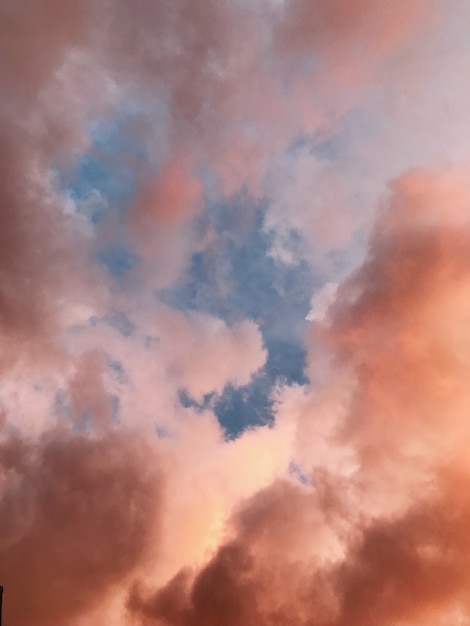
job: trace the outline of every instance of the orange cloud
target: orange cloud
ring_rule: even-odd
[[[344,626],[348,625],[445,623],[446,616],[468,613],[468,540],[469,504],[465,486],[470,478],[466,452],[469,443],[467,329],[470,276],[470,232],[467,208],[470,204],[470,178],[466,170],[457,169],[445,171],[415,170],[395,181],[372,234],[365,263],[338,288],[338,296],[327,312],[327,319],[316,323],[313,350],[322,334],[330,351],[330,376],[341,381],[336,372],[344,372],[345,392],[328,435],[331,457],[349,445],[356,463],[343,475],[340,466],[328,462],[328,450],[315,458],[320,445],[309,437],[309,423],[328,418],[320,412],[321,386],[303,398],[303,415],[295,417],[295,401],[288,405],[306,455],[310,445],[312,463],[307,488],[277,480],[239,506],[227,529],[227,538],[202,569],[185,569],[154,594],[137,589],[131,595],[129,607],[146,624],[165,624],[171,626],[243,625]],[[328,379],[324,385],[328,401]]]
[[[325,303],[307,335],[309,387],[278,392],[276,423],[227,442],[212,410],[185,409],[176,399],[182,387],[198,400],[230,383],[245,386],[268,357],[258,327],[249,320],[230,325],[204,313],[182,313],[155,306],[155,291],[172,283],[199,245],[191,224],[204,202],[197,166],[210,164],[222,179],[223,194],[229,195],[245,184],[259,192],[264,181],[281,202],[270,226],[309,230],[328,253],[347,242],[357,223],[338,167],[306,157],[307,169],[275,181],[287,170],[278,155],[302,134],[322,130],[327,138],[341,116],[363,97],[354,90],[375,81],[431,27],[434,3],[416,0],[404,4],[382,1],[285,2],[259,11],[261,3],[117,1],[65,6],[59,0],[29,1],[0,7],[0,68],[7,93],[0,109],[0,324],[2,391],[0,429],[0,582],[6,585],[5,618],[11,626],[70,626],[95,623],[175,626],[338,626],[445,623],[446,615],[470,614],[468,603],[469,423],[470,178],[466,169],[413,170],[393,182],[381,208],[363,263]],[[105,280],[99,296],[89,270],[86,237],[66,208],[49,170],[84,146],[84,120],[107,101],[107,88],[118,101],[135,98],[148,117],[141,125],[156,145],[157,176],[136,169],[138,189],[126,223],[146,265],[132,275],[146,293],[132,305]],[[129,336],[90,316],[99,309],[104,315],[117,303],[139,322]],[[59,390],[67,394],[74,419],[69,431],[50,429],[58,421]],[[106,364],[105,354],[123,360],[123,381],[113,379]],[[160,145],[151,111],[160,106],[167,118]],[[120,393],[121,423],[113,426],[109,396]],[[97,236],[113,237],[115,224],[110,218]],[[322,188],[309,178],[314,165]],[[301,480],[289,475],[292,460]]]

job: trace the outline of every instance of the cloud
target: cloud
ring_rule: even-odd
[[[340,554],[334,532],[338,516],[338,485],[331,486],[327,499],[319,501],[287,485],[279,484],[260,494],[238,518],[238,534],[235,540],[224,545],[193,582],[191,572],[182,572],[146,603],[133,594],[130,605],[144,616],[142,623],[157,623],[198,626],[224,623],[228,625],[289,623],[298,626],[309,624],[335,626],[400,622],[405,624],[444,623],[451,615],[468,610],[466,594],[468,587],[468,540],[465,530],[469,521],[468,499],[465,494],[459,497],[448,481],[466,482],[467,477],[447,476],[441,485],[444,492],[423,506],[417,506],[397,520],[380,522],[370,526],[340,566],[336,560]],[[286,516],[286,500],[290,506]],[[310,551],[316,553],[313,560]]]
[[[175,311],[165,310],[161,315],[162,330],[161,341],[165,360],[171,372],[181,387],[187,390],[195,399],[201,399],[204,394],[214,391],[220,393],[228,383],[238,386],[247,385],[253,374],[265,364],[266,352],[262,343],[262,338],[257,325],[249,321],[242,321],[229,327],[219,319],[202,313],[195,312],[184,315]],[[170,343],[166,337],[172,338]]]
[[[154,176],[149,173],[144,179],[129,212],[128,227],[132,238],[145,263],[143,269],[144,275],[143,280],[147,283],[152,281],[156,288],[161,288],[172,284],[187,265],[192,253],[201,245],[196,239],[192,225],[195,218],[200,215],[203,204],[201,181],[191,170],[190,163],[186,163],[183,155],[175,154],[162,164],[160,173]]]
[[[57,0],[27,1],[20,7],[7,2],[0,10],[0,59],[5,95],[0,106],[0,372],[0,582],[5,585],[5,617],[9,624],[40,626],[92,624],[163,626],[330,626],[445,623],[446,616],[468,615],[468,423],[470,251],[468,154],[454,126],[464,119],[465,106],[422,108],[421,89],[430,103],[437,92],[451,94],[462,73],[446,67],[461,57],[451,44],[465,45],[463,2],[452,0],[458,16],[435,18],[440,1],[411,0],[406,6],[383,1],[275,2],[101,1],[66,7]],[[273,417],[228,439],[214,412],[226,386],[244,388],[262,369],[270,375]],[[190,262],[209,262],[216,279],[207,289],[194,270],[182,311],[161,303]],[[101,185],[86,162],[102,167],[109,184]],[[463,167],[443,167],[453,154],[454,142]],[[318,284],[308,321],[304,320],[313,283]],[[119,139],[98,135],[111,124]],[[235,298],[228,297],[227,276],[236,284]],[[228,202],[239,189],[239,206],[229,210]],[[86,203],[103,208],[97,220]],[[294,372],[283,382],[277,372]]]
[[[303,98],[286,98],[284,67],[274,62],[278,47],[286,58],[297,52],[290,44],[298,40],[312,46],[305,54],[322,46],[334,50],[345,23],[349,23],[354,40],[391,41],[386,49],[400,44],[402,34],[414,26],[420,2],[413,3],[406,11],[387,8],[383,12],[364,2],[356,13],[339,2],[335,12],[323,11],[322,6],[286,3],[282,10],[232,5],[214,1],[202,10],[183,0],[170,8],[161,2],[136,4],[131,11],[119,0],[65,9],[54,0],[46,0],[40,11],[32,4],[4,8],[3,66],[8,96],[1,110],[5,131],[1,149],[4,168],[4,226],[2,294],[5,326],[47,332],[43,327],[54,323],[53,309],[66,306],[63,301],[84,299],[86,293],[77,277],[72,281],[73,267],[87,264],[80,256],[89,250],[79,226],[71,237],[71,218],[65,219],[61,209],[62,198],[47,182],[50,168],[86,146],[85,127],[90,117],[131,98],[144,113],[133,128],[131,123],[127,130],[152,145],[160,171],[140,174],[136,203],[131,220],[148,263],[147,282],[153,274],[157,287],[168,285],[182,269],[197,245],[189,224],[200,208],[198,179],[192,173],[195,165],[209,165],[221,174],[227,193],[248,182],[258,190],[269,165],[268,154],[285,148],[303,125],[305,114],[299,119],[297,104]],[[151,113],[148,103],[157,101],[166,114],[165,129]],[[321,22],[328,43],[317,41],[314,25]],[[293,93],[305,82],[301,76],[293,81]],[[152,213],[160,226],[145,227]],[[311,96],[305,109],[314,110],[316,97]],[[383,37],[383,31],[397,30],[398,36]],[[22,306],[29,294],[34,305]],[[302,36],[307,25],[312,37]],[[271,102],[267,116],[266,97]],[[238,45],[243,32],[244,46]]]
[[[238,510],[232,520],[232,538],[222,545],[203,569],[196,573],[187,570],[181,572],[154,596],[145,598],[133,592],[130,601],[131,608],[141,615],[143,624],[213,625],[223,623],[228,625],[255,624],[266,625],[286,623],[295,625],[320,624],[336,624],[335,620],[338,615],[338,600],[335,578],[338,564],[344,554],[341,535],[346,535],[347,526],[341,518],[339,485],[328,484],[328,477],[322,482],[319,476],[317,493],[312,493],[285,481],[276,481],[249,500]]]
[[[9,97],[26,105],[29,98],[37,96],[40,90],[50,79],[55,70],[59,68],[69,48],[82,45],[86,40],[86,33],[89,16],[89,7],[87,2],[77,6],[66,7],[57,0],[43,0],[40,6],[31,1],[15,6],[11,4],[2,5],[2,45],[2,74]]]
[[[337,62],[339,58],[344,64],[346,60],[341,54],[351,53],[357,45],[364,54],[353,54],[352,64],[373,65],[404,43],[405,38],[415,34],[415,29],[419,28],[433,10],[432,6],[422,0],[414,0],[405,7],[390,4],[386,1],[374,2],[370,0],[359,0],[353,3],[342,0],[334,0],[328,3],[300,1],[284,3],[283,20],[279,29],[279,45],[285,50],[317,49]],[[374,59],[368,58],[367,52],[372,52],[376,55]]]
[[[76,617],[101,604],[107,596],[115,594],[144,558],[148,546],[158,535],[158,523],[161,494],[158,461],[152,459],[149,447],[137,438],[118,433],[108,433],[106,437],[95,439],[58,432],[48,432],[36,443],[24,441],[14,436],[2,441],[0,448],[0,465],[2,489],[1,509],[0,576],[8,588],[8,597],[4,603],[4,617],[11,624],[69,624]]]
[[[375,624],[378,620],[388,623],[400,620],[407,624],[438,623],[459,623],[458,612],[468,615],[468,542],[465,531],[469,521],[468,499],[465,493],[457,493],[468,480],[468,475],[451,475],[437,476],[442,492],[424,505],[413,507],[409,513],[395,521],[380,523],[369,529],[360,545],[352,555],[348,564],[340,573],[339,580],[343,596],[341,614],[337,624]]]
[[[469,256],[468,208],[470,200],[470,178],[466,169],[414,170],[393,182],[373,231],[364,263],[341,285],[325,319],[313,325],[310,347],[330,346],[329,377],[310,392],[292,397],[285,407],[281,395],[277,424],[292,422],[298,434],[293,454],[310,478],[311,487],[278,480],[239,504],[228,526],[226,538],[203,568],[184,569],[156,594],[134,591],[129,604],[145,623],[192,626],[223,623],[228,625],[257,624],[331,625],[392,623],[419,624],[445,619],[445,615],[466,612],[468,499],[462,486],[468,481],[468,369],[466,320],[468,316]]]
[[[62,330],[61,317],[79,301],[89,303],[95,299],[93,280],[86,263],[86,245],[79,228],[71,216],[65,215],[63,198],[51,174],[53,164],[84,144],[81,123],[88,109],[85,105],[90,81],[84,80],[80,98],[70,88],[70,83],[79,74],[80,64],[78,57],[74,60],[71,52],[85,43],[88,14],[86,6],[66,8],[54,0],[47,0],[39,5],[27,1],[20,7],[8,3],[0,8],[1,36],[1,70],[4,86],[0,120],[3,129],[0,141],[0,153],[2,186],[0,194],[1,247],[0,308],[0,333],[2,337],[2,371],[9,367],[12,361],[33,359],[54,352],[54,342]],[[65,77],[61,72],[66,65],[70,73]],[[81,266],[80,275],[73,270]]]
[[[358,429],[362,423],[376,433],[378,440],[392,444],[396,439],[420,440],[423,444],[438,433],[440,438],[447,431],[447,419],[452,419],[453,427],[448,436],[465,434],[464,418],[466,403],[465,381],[468,362],[464,352],[468,334],[465,325],[468,287],[468,205],[470,198],[470,188],[467,170],[457,168],[445,171],[415,170],[392,183],[390,204],[379,217],[370,242],[369,251],[364,263],[339,289],[336,302],[332,308],[332,339],[339,356],[356,369],[360,392],[355,399],[358,415]],[[371,416],[370,420],[359,419],[359,413]],[[445,450],[445,441],[441,440],[438,446]]]
[[[306,318],[308,321],[321,322],[326,316],[329,307],[333,302],[336,296],[337,284],[329,282],[325,284],[322,288],[315,293],[311,301],[311,309]]]

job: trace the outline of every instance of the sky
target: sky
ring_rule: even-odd
[[[8,626],[470,626],[470,187],[470,3],[464,0],[89,0],[0,0],[0,584],[4,586],[3,615]]]

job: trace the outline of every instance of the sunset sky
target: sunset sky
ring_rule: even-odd
[[[0,583],[4,588],[4,626],[470,626],[470,1],[459,0],[0,0]]]

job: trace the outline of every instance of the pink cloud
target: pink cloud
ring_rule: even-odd
[[[415,0],[406,5],[368,1],[258,3],[110,1],[68,7],[55,0],[0,8],[0,63],[6,94],[1,106],[0,171],[0,371],[0,582],[6,585],[5,617],[8,623],[44,626],[100,623],[170,626],[337,626],[444,623],[447,615],[468,614],[468,423],[470,252],[470,179],[467,168],[412,169],[389,184],[360,266],[338,285],[315,294],[317,309],[306,335],[308,386],[277,390],[275,425],[255,428],[228,442],[213,411],[181,406],[177,393],[183,388],[199,403],[209,393],[221,394],[227,384],[244,387],[265,364],[268,356],[259,327],[249,319],[230,324],[206,313],[173,310],[160,304],[155,294],[179,277],[195,250],[205,249],[192,223],[203,211],[203,166],[219,174],[211,201],[224,199],[244,186],[272,201],[264,228],[276,231],[273,253],[284,254],[283,239],[292,228],[303,235],[303,255],[323,276],[330,271],[328,254],[347,249],[357,229],[368,229],[378,195],[389,175],[407,167],[409,138],[391,141],[394,128],[413,130],[419,105],[409,117],[407,105],[382,106],[389,93],[412,94],[413,71],[401,71],[406,57],[427,76],[443,41],[449,46],[455,24],[440,38],[423,40],[437,25],[433,3]],[[87,148],[86,126],[93,115],[128,100],[148,116],[130,130],[154,145],[155,164],[135,167],[138,190],[122,225],[114,214],[95,230],[71,209],[51,172]],[[378,82],[377,117],[391,110],[394,123],[359,150],[360,136],[338,160],[318,157],[305,148],[295,163],[290,150],[300,135],[315,133],[327,139],[337,134],[344,113],[365,102],[371,110]],[[90,240],[112,241],[121,227],[143,260],[128,283],[114,282],[89,261]],[[120,332],[110,321],[115,311],[125,311],[132,331]],[[163,129],[153,114],[158,107],[167,116]],[[446,124],[454,114],[424,117]],[[428,137],[412,158],[428,154]]]

